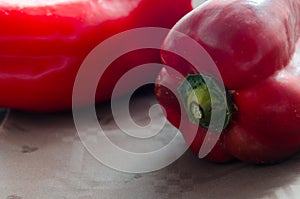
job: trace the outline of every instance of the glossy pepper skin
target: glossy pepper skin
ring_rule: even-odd
[[[57,111],[71,108],[72,94],[73,85],[78,69],[85,58],[94,47],[109,37],[120,32],[134,28],[143,27],[158,27],[171,28],[181,17],[192,9],[190,0],[88,0],[76,0],[32,1],[2,0],[0,4],[0,23],[1,27],[0,36],[0,88],[1,92],[0,107],[6,107],[30,111]],[[109,99],[113,86],[119,77],[135,65],[152,62],[160,62],[160,56],[158,51],[148,49],[127,54],[118,59],[110,66],[109,70],[103,78],[96,94],[96,101],[101,101]],[[158,71],[153,70],[153,74],[148,74],[147,78],[155,79]],[[124,93],[131,89],[129,87],[123,91]]]
[[[210,0],[188,14],[175,25],[173,29],[186,34],[198,42],[210,55],[219,70],[225,86],[227,98],[221,103],[228,103],[228,124],[224,126],[218,141],[212,150],[205,158],[217,162],[227,162],[235,158],[251,163],[260,164],[277,163],[300,151],[300,43],[299,39],[300,33],[300,2],[296,0],[280,0],[276,1],[268,0]],[[190,103],[181,98],[177,99],[166,87],[161,86],[161,83],[178,89],[185,79],[175,78],[171,71],[165,68],[160,71],[155,90],[158,100],[165,109],[165,113],[170,122],[177,127],[182,122],[185,127],[181,130],[186,140],[191,143],[190,147],[197,155],[206,134],[215,135],[211,132],[208,132],[202,122],[195,123],[189,115],[194,113],[187,109],[181,113],[179,106]],[[184,77],[194,75],[198,78],[207,75],[206,72],[169,52],[180,45],[179,39],[171,31],[165,40],[161,54],[164,63],[181,72]],[[192,140],[190,133],[193,128],[198,128],[197,136]],[[199,109],[203,108],[202,112],[204,116],[210,113],[199,103]],[[184,115],[184,122],[180,120],[180,114]],[[195,67],[199,70],[199,74],[195,73]]]

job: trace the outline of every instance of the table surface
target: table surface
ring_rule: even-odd
[[[147,173],[125,173],[109,168],[95,158],[84,146],[79,137],[74,124],[72,113],[48,114],[33,114],[15,111],[11,111],[1,127],[0,140],[0,198],[13,199],[65,199],[124,198],[231,198],[299,198],[300,192],[300,157],[295,157],[281,164],[270,166],[255,166],[239,162],[227,164],[215,164],[199,159],[188,150],[180,158],[168,166],[159,170]],[[97,107],[100,123],[115,143],[119,144],[126,148],[131,145],[124,138],[124,133],[115,125],[110,112],[109,103],[104,103]],[[149,122],[147,114],[150,106],[156,103],[155,97],[150,94],[136,96],[132,101],[132,117],[141,124]],[[159,137],[159,140],[154,140],[153,145],[160,146],[169,135],[165,134]],[[173,127],[167,123],[166,128],[172,129]]]

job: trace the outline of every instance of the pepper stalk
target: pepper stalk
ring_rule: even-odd
[[[190,122],[194,124],[198,124],[205,129],[211,129],[217,132],[220,132],[225,129],[228,125],[231,119],[233,112],[233,104],[229,93],[226,89],[222,89],[220,82],[209,76],[201,74],[189,74],[181,84],[178,88],[179,95],[183,103],[188,116]],[[224,124],[221,125],[217,123],[211,123],[212,110],[214,110],[218,118],[225,117]]]

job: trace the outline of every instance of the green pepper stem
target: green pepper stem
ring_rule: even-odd
[[[221,86],[221,84],[213,78],[209,76],[197,74],[189,74],[186,78],[181,84],[178,88],[178,91],[190,121],[195,124],[198,124],[202,127],[206,129],[210,128],[219,132],[221,129],[221,131],[227,127],[231,119],[234,105],[233,104],[229,92]],[[211,124],[211,118],[213,110],[217,118],[224,118],[224,124]]]

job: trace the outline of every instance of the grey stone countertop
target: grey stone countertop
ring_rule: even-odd
[[[126,173],[107,166],[86,148],[75,127],[72,113],[48,114],[35,114],[16,111],[11,111],[1,126],[0,141],[0,198],[9,199],[63,199],[134,198],[152,199],[157,198],[250,198],[300,198],[300,160],[297,156],[280,164],[269,166],[255,166],[239,162],[227,164],[215,164],[199,159],[188,150],[176,160],[166,167],[146,173]],[[165,134],[161,135],[157,134],[149,143],[143,142],[148,139],[134,139],[133,144],[117,126],[110,112],[109,103],[105,103],[97,106],[97,114],[103,130],[114,143],[125,150],[137,150],[141,149],[147,151],[162,147],[170,142],[170,138],[174,137],[174,128],[167,122],[164,127]],[[150,106],[156,103],[155,97],[150,94],[137,96],[133,99],[131,105],[131,114],[136,123],[146,126],[149,122],[148,112]],[[110,155],[102,145],[97,146],[104,152]],[[164,118],[160,112],[155,118]],[[119,157],[123,162],[127,162],[126,158]],[[144,131],[157,127],[152,125]],[[96,139],[92,136],[88,136],[91,141]]]

